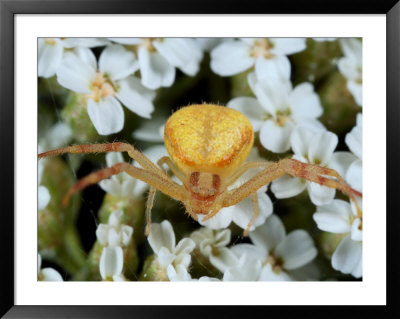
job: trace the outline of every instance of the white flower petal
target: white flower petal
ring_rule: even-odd
[[[222,248],[218,248],[218,253],[217,255],[211,254],[209,257],[210,263],[215,267],[222,272],[224,272],[229,268],[233,266],[237,263],[237,259],[233,252],[229,249],[225,247],[220,247]]]
[[[276,215],[271,215],[266,221],[264,225],[257,227],[255,231],[250,232],[249,236],[254,244],[261,249],[263,249],[267,253],[272,249],[273,249],[282,241],[283,241],[286,235],[286,232],[282,222]]]
[[[346,177],[346,173],[353,162],[358,159],[351,153],[349,152],[334,152],[331,157],[328,163],[328,167],[337,171],[342,177]]]
[[[108,39],[100,38],[64,38],[63,41],[64,46],[68,48],[81,47],[91,48],[96,47],[103,46],[109,43],[110,42],[106,40]]]
[[[249,97],[238,97],[231,100],[227,103],[227,106],[232,108],[240,112],[247,117],[250,121],[252,125],[254,131],[257,132],[261,127],[264,122],[264,118],[266,115],[266,111],[255,98]]]
[[[223,281],[254,281],[258,278],[261,268],[261,261],[257,260],[253,257],[248,255],[243,255],[239,261],[237,265],[226,270],[223,277]]]
[[[61,62],[63,55],[64,49],[62,43],[57,39],[53,39],[49,41],[44,38],[38,38],[38,76],[41,77],[48,78],[55,75],[57,69]]]
[[[187,38],[165,38],[160,41],[154,41],[153,44],[160,54],[172,65],[178,68],[183,72],[188,75],[193,76],[197,73],[199,69],[199,65],[203,55],[201,49],[193,39]]]
[[[72,53],[76,55],[79,59],[87,65],[90,66],[93,70],[97,70],[97,61],[95,56],[92,50],[88,48],[80,47],[82,48],[77,48],[72,51]]]
[[[111,134],[116,133],[122,130],[124,123],[124,113],[122,107],[118,101],[114,97],[110,96],[106,96],[105,98],[97,102],[91,99],[88,100],[88,105],[87,110],[90,118],[93,124],[97,131],[101,135],[107,135]]]
[[[317,254],[317,250],[314,245],[313,240],[307,232],[303,230],[295,230],[288,235],[282,242],[280,242],[276,248],[275,253],[283,259],[283,265],[285,269],[289,270],[298,268],[303,266],[308,263],[315,258]]]
[[[306,183],[302,180],[299,178],[293,177],[286,175],[284,175],[273,181],[271,186],[271,190],[277,198],[288,198],[296,196],[306,189]]]
[[[352,163],[348,169],[346,174],[345,177],[346,180],[352,188],[357,190],[361,192],[363,187],[362,186],[362,162],[361,160],[357,160]]]
[[[292,132],[292,126],[290,123],[286,123],[283,127],[275,124],[273,120],[267,120],[263,125],[260,130],[260,141],[263,146],[264,147],[269,150],[276,153],[282,153],[290,149],[290,136]]]
[[[169,221],[165,220],[160,224],[155,223],[151,224],[150,229],[150,233],[148,237],[148,241],[151,247],[156,254],[158,254],[158,252],[162,247],[166,247],[170,252],[174,251],[175,247],[175,235],[172,226]]]
[[[135,45],[143,43],[143,39],[139,38],[134,38],[116,37],[109,37],[108,39],[114,42],[126,45]]]
[[[252,203],[249,197],[239,203],[233,206],[232,215],[232,219],[234,223],[243,229],[246,229],[250,221],[253,216],[253,208]],[[256,229],[254,228],[258,226],[264,224],[267,217],[271,215],[273,210],[272,203],[268,195],[261,192],[258,192],[259,211],[259,215],[251,227],[250,231]]]
[[[183,238],[177,245],[175,249],[175,254],[177,255],[184,254],[188,254],[192,252],[196,245],[194,241],[192,239],[188,238]]]
[[[166,267],[171,264],[176,256],[167,248],[165,247],[161,247],[157,254],[157,258],[159,262],[162,267]]]
[[[139,47],[138,54],[139,63],[141,75],[141,81],[144,86],[150,89],[156,89],[160,87],[168,87],[172,85],[175,79],[175,68],[167,62],[168,61],[157,52],[150,53],[143,47]]]
[[[204,219],[205,215],[197,215],[199,224],[203,226],[205,226],[212,229],[223,229],[228,227],[232,221],[233,212],[234,206],[229,206],[231,207],[226,207],[221,209],[216,215],[209,219],[203,222],[203,217]]]
[[[119,246],[121,242],[120,241],[120,235],[115,228],[113,228],[113,227],[109,229],[108,236],[108,245],[111,247]]]
[[[63,281],[63,279],[59,272],[52,268],[44,268],[42,269],[41,270],[41,274],[43,277],[42,281]]]
[[[340,44],[342,49],[345,56],[354,61],[361,61],[362,59],[362,44],[358,39],[354,38],[341,38],[339,41]]]
[[[80,59],[74,53],[66,52],[64,57],[57,69],[57,80],[59,84],[66,88],[78,93],[91,93],[90,87],[91,83],[95,78],[96,74],[96,69],[86,63]]]
[[[332,256],[332,267],[335,269],[340,271],[345,274],[352,274],[354,277],[359,278],[362,276],[362,242],[350,240],[350,236],[346,236],[339,244]]]
[[[117,97],[128,109],[142,117],[147,118],[151,118],[151,114],[154,110],[154,106],[151,100],[155,97],[155,92],[151,91],[143,86],[138,78],[131,76],[118,82],[119,88],[116,94]]]
[[[139,69],[138,61],[136,59],[134,54],[126,49],[120,45],[108,45],[102,52],[99,58],[99,70],[104,74],[109,75],[112,81],[123,79],[134,73],[135,71]]]
[[[291,73],[291,67],[289,59],[285,56],[279,55],[281,56],[274,56],[270,58],[266,59],[261,57],[257,58],[255,65],[255,72],[258,80],[269,79],[274,79],[280,81],[289,81]]]
[[[123,265],[124,262],[123,257],[123,251],[121,247],[117,246],[115,247],[104,247],[101,254],[100,261],[99,265],[100,273],[103,279],[107,279],[114,276],[114,275],[118,275],[122,273]]]
[[[242,72],[250,68],[254,63],[254,58],[250,56],[250,47],[247,43],[240,41],[228,41],[222,43],[213,49],[210,54],[211,56],[211,69],[217,74],[223,76],[231,76]]]
[[[272,268],[271,264],[267,264],[262,268],[258,281],[292,281],[291,277],[285,272],[283,271],[276,272],[272,270]]]
[[[190,275],[185,267],[181,265],[174,267],[171,265],[170,264],[167,268],[167,274],[170,281],[189,281],[192,279]]]
[[[356,102],[359,106],[362,106],[362,83],[361,85],[358,81],[358,79],[354,80],[351,80],[347,82],[347,87],[350,92],[353,96]]]
[[[120,183],[113,179],[107,179],[100,181],[98,184],[104,191],[111,194],[115,196],[120,196],[118,195],[122,194],[122,188]]]
[[[325,131],[327,132],[321,132],[318,134],[314,134],[309,145],[309,161],[312,163],[323,164],[327,164],[333,153],[338,143],[338,139],[337,135],[331,132]]]
[[[330,188],[313,182],[307,182],[307,187],[311,201],[317,206],[322,205],[329,204],[333,199],[335,195],[336,191],[334,188]]]
[[[108,233],[110,229],[110,226],[105,224],[99,224],[96,230],[96,236],[98,241],[102,246],[106,246],[108,243]]]
[[[232,253],[236,256],[237,260],[238,261],[243,255],[247,254],[258,260],[262,261],[267,257],[268,253],[263,247],[257,246],[252,244],[248,244],[244,243],[245,244],[237,244],[231,247],[230,249]]]
[[[353,154],[354,154],[360,159],[362,158],[362,116],[359,116],[357,119],[361,124],[357,124],[345,137],[345,141],[347,145]]]
[[[358,218],[356,218],[353,222],[351,228],[351,239],[354,241],[362,241],[362,235],[363,233],[361,229],[360,230],[361,220]]]
[[[294,118],[316,118],[322,115],[323,109],[319,97],[315,92],[312,84],[305,82],[297,85],[289,95],[289,103],[290,103]]]
[[[306,39],[304,38],[270,38],[269,40],[273,43],[273,47],[272,51],[277,54],[282,55],[288,55],[303,51],[306,47]]]
[[[304,127],[296,127],[298,128],[294,128],[290,137],[291,146],[295,154],[304,158],[308,158],[308,151],[310,143],[314,134],[312,131]]]
[[[39,186],[38,189],[38,210],[40,210],[45,209],[50,201],[51,197],[49,192],[47,188],[44,186]]]
[[[288,274],[291,278],[292,280],[301,281],[316,281],[320,280],[321,274],[316,262],[314,261],[313,261],[299,268],[294,269],[289,271]]]
[[[290,105],[288,99],[289,93],[291,90],[291,81],[283,81],[272,79],[267,78],[262,80],[257,80],[253,72],[248,75],[248,82],[258,100],[268,113],[275,117],[279,111],[287,111]]]
[[[346,207],[336,207],[342,205],[335,202],[339,200],[335,200],[331,205],[325,205],[317,207],[317,212],[313,216],[314,221],[317,223],[318,228],[324,231],[335,233],[346,233],[350,231],[349,214],[345,211],[339,209],[346,209]]]

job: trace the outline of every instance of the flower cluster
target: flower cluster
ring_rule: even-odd
[[[184,178],[175,176],[173,165],[158,164],[159,159],[169,155],[163,143],[164,127],[169,115],[184,105],[207,103],[225,105],[240,112],[248,118],[254,130],[254,143],[246,162],[263,162],[291,158],[326,172],[337,172],[331,176],[321,172],[321,180],[336,181],[341,178],[357,192],[362,193],[362,42],[355,38],[224,38],[39,38],[38,43],[39,110],[39,152],[73,144],[85,144],[123,141],[133,145],[181,186]],[[124,172],[103,179],[93,187],[95,195],[81,193],[83,205],[74,203],[66,209],[61,203],[64,195],[60,189],[72,187],[89,162],[96,169],[113,166],[126,161],[126,154],[111,151],[103,156],[70,155],[55,170],[50,159],[38,162],[38,208],[41,212],[41,236],[48,230],[50,235],[40,246],[39,253],[64,268],[63,277],[53,268],[41,268],[41,256],[38,257],[38,280],[173,281],[311,281],[333,279],[357,280],[363,276],[362,255],[363,212],[361,198],[346,198],[333,188],[299,177],[283,175],[256,190],[257,199],[248,197],[235,205],[223,208],[210,219],[200,214],[193,220],[185,214],[181,204],[157,192],[147,184]],[[76,227],[76,216],[87,209],[96,219],[96,239],[88,255],[82,256],[81,234]],[[248,170],[227,187],[227,193],[242,185],[267,166],[259,165]],[[47,178],[50,167],[58,176],[57,185]],[[60,247],[67,247],[66,252],[48,253]],[[53,214],[58,214],[51,227],[46,227]],[[130,164],[140,169],[144,168],[130,158]],[[62,239],[52,241],[54,232]],[[258,203],[259,215],[253,213]]]
[[[99,224],[99,225],[96,231],[97,240],[103,247],[100,259],[99,268],[100,273],[103,280],[121,281],[125,279],[122,273],[124,262],[124,256],[123,247],[128,245],[133,233],[133,228],[127,225],[121,224],[121,220],[123,212],[119,210],[110,214],[108,224]]]

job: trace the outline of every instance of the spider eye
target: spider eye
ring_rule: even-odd
[[[217,191],[215,189],[211,189],[208,191],[209,195],[210,196],[214,196],[215,195]]]

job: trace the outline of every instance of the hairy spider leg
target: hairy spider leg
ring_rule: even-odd
[[[345,182],[335,170],[308,163],[303,163],[294,159],[283,159],[278,162],[271,165],[259,172],[246,182],[240,186],[224,194],[222,200],[222,207],[226,207],[234,205],[238,203],[246,198],[263,186],[283,175],[286,174],[302,178],[317,183],[321,185],[340,190],[348,196],[354,201],[359,215],[362,216],[355,196],[362,197],[362,193],[355,190],[348,186]],[[331,179],[324,176],[331,176],[336,178],[337,180]]]
[[[124,163],[118,163],[112,166],[90,174],[78,181],[68,192],[63,199],[62,203],[66,206],[72,194],[89,186],[97,183],[114,175],[125,172],[133,177],[143,181],[153,187],[159,190],[169,196],[179,201],[184,200],[184,188],[174,182],[168,177],[162,176],[152,171],[136,167],[128,163],[122,162]]]
[[[137,150],[131,145],[127,143],[119,142],[113,142],[115,143],[96,144],[74,145],[56,149],[39,154],[38,157],[39,158],[54,156],[63,154],[68,153],[74,154],[85,153],[91,153],[114,152],[127,152],[130,157],[138,162],[143,168],[157,172],[165,177],[167,177],[163,170],[162,170],[143,154]]]

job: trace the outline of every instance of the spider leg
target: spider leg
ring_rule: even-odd
[[[157,190],[154,186],[150,186],[150,187],[146,204],[146,213],[145,211],[146,218],[146,222],[145,235],[148,236],[150,232],[151,218],[151,211],[153,207],[156,191]]]
[[[243,236],[246,237],[247,237],[250,230],[256,219],[258,218],[260,209],[259,206],[257,193],[254,193],[250,195],[252,203],[253,211],[253,215],[250,220],[249,223],[244,231]]]
[[[122,163],[118,163],[112,166],[90,174],[78,181],[68,192],[63,199],[62,203],[66,205],[73,194],[91,185],[96,184],[100,181],[123,172],[125,172],[133,177],[141,180],[148,184],[152,187],[159,190],[169,196],[177,200],[182,201],[184,198],[184,191],[183,187],[173,182],[170,178],[152,171],[136,167],[128,163],[124,162]]]
[[[251,161],[253,162],[248,162],[243,164],[242,166],[238,168],[236,172],[229,177],[225,183],[225,187],[226,187],[232,184],[250,169],[255,168],[264,168],[274,164],[274,162],[262,161]]]
[[[165,177],[168,176],[149,159],[143,154],[137,150],[131,145],[127,143],[119,142],[113,142],[115,143],[96,144],[74,145],[52,150],[39,154],[38,157],[39,158],[54,156],[63,154],[68,153],[74,154],[83,153],[90,153],[113,152],[127,152],[130,157],[138,162],[143,168],[157,172]]]
[[[348,196],[355,204],[359,218],[362,214],[356,197],[362,197],[362,193],[355,190],[350,187],[339,174],[338,172],[332,169],[311,164],[301,162],[297,160],[293,159],[286,159],[281,161],[284,169],[286,173],[293,176],[302,178],[315,183],[332,188],[338,189]],[[328,178],[327,176],[336,178],[334,179]]]
[[[158,160],[157,164],[158,164],[161,168],[163,164],[168,164],[166,165],[170,168],[174,175],[178,177],[181,181],[183,184],[185,181],[185,176],[177,167],[173,162],[168,156],[165,156]]]
[[[362,197],[363,194],[351,188],[335,170],[318,166],[313,164],[303,163],[294,159],[283,159],[276,163],[272,164],[255,175],[246,182],[237,188],[227,192],[222,199],[222,207],[225,207],[234,205],[246,198],[263,186],[267,184],[286,173],[293,176],[298,177],[332,188],[338,189],[348,196],[353,200],[357,208],[359,216],[362,214],[355,196]],[[337,179],[328,178],[327,176],[333,177]]]

